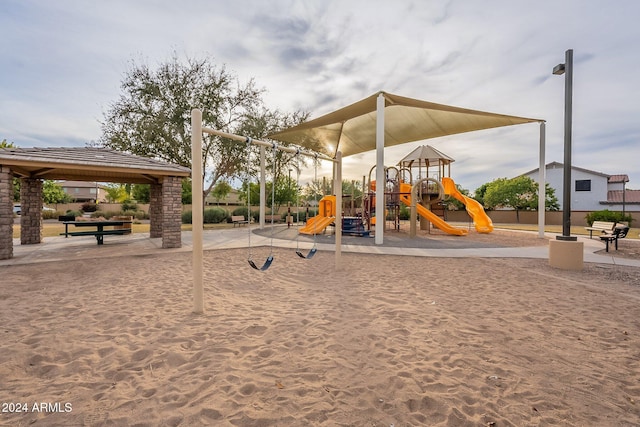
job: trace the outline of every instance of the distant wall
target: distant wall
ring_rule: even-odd
[[[519,221],[517,220],[516,211],[510,210],[499,211],[487,211],[488,215],[494,223],[499,223],[512,224],[516,223],[527,224],[538,224],[538,213],[535,211],[523,211],[519,212]],[[458,222],[472,221],[466,211],[445,211],[445,218],[447,221]],[[573,211],[570,218],[572,226],[587,226],[586,215],[593,211]],[[562,225],[563,212],[545,212],[545,224],[552,225]],[[640,218],[640,212],[625,212],[633,217],[633,225],[639,224]]]
[[[65,212],[69,210],[76,211],[80,211],[83,203],[68,203],[64,204],[50,204],[46,206],[61,212]],[[98,203],[98,210],[105,212],[122,212],[122,205],[117,203]],[[149,209],[149,204],[145,204],[137,203],[138,209],[148,213]]]

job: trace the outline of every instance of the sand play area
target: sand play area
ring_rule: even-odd
[[[640,267],[588,264],[581,273],[552,269],[544,259],[433,258],[343,253],[343,269],[333,271],[334,253],[321,251],[311,260],[299,259],[291,249],[275,249],[275,262],[266,273],[248,268],[245,249],[205,251],[206,314],[192,315],[191,254],[186,252],[162,252],[97,260],[77,260],[0,267],[0,403],[0,426],[603,426],[638,426],[640,422]],[[259,248],[256,259],[263,260],[267,249]]]

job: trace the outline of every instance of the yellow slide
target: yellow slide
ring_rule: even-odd
[[[310,235],[322,233],[327,227],[335,221],[335,204],[336,198],[332,195],[325,196],[320,200],[318,208],[318,215],[308,219],[306,225],[298,230],[299,233],[304,234],[310,234]]]
[[[450,178],[444,177],[446,178],[442,178],[442,183],[444,188],[445,194],[452,196],[464,204],[468,213],[473,220],[477,232],[482,233],[488,233],[492,232],[494,228],[492,222],[479,202],[460,193],[456,187],[454,181]]]
[[[461,236],[463,235],[467,235],[467,230],[451,226],[451,225],[420,204],[416,204],[417,213],[429,221],[439,229],[449,234]],[[400,200],[408,206],[411,206],[411,184],[401,183],[400,188],[400,193],[408,193],[406,194],[400,194]]]

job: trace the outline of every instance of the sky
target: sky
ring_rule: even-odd
[[[313,119],[380,91],[459,107],[546,120],[546,163],[564,161],[564,76],[551,75],[553,67],[565,61],[565,50],[574,49],[572,165],[610,175],[627,174],[630,180],[626,188],[640,189],[640,24],[640,3],[636,0],[393,0],[181,0],[121,0],[99,1],[73,0],[1,0],[0,9],[0,137],[21,147],[81,147],[100,138],[103,115],[121,94],[120,84],[133,63],[155,66],[173,58],[207,58],[238,76],[241,83],[253,78],[264,90],[267,107],[285,112],[308,111]],[[409,143],[385,149],[385,165],[392,166],[418,146],[429,144],[456,160],[451,167],[451,178],[470,192],[493,179],[514,177],[539,167],[539,124],[527,124]],[[344,158],[343,178],[361,180],[375,163],[375,152]],[[319,173],[330,175],[331,166],[325,163]],[[302,179],[314,176],[308,169]]]

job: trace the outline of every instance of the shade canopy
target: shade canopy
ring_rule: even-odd
[[[485,112],[444,105],[400,96],[384,92],[379,92],[341,109],[285,130],[269,135],[272,139],[292,143],[334,157],[339,149],[344,157],[376,149],[376,116],[377,98],[381,94],[385,97],[385,128],[384,135],[385,147],[416,141],[479,130],[535,122],[540,122],[544,120]]]

